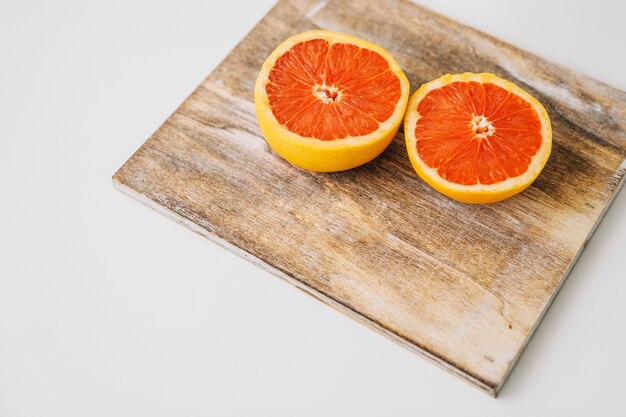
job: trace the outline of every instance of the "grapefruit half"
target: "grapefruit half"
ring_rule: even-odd
[[[552,136],[550,120],[544,107],[528,93],[510,82],[491,74],[464,73],[444,76],[423,85],[412,96],[407,107],[404,126],[407,151],[414,169],[425,182],[446,196],[465,203],[494,203],[515,195],[529,186],[537,177],[548,160],[552,145]]]
[[[261,130],[266,140],[275,152],[291,163],[303,169],[324,172],[339,171],[353,168],[374,159],[391,143],[402,121],[409,95],[409,83],[398,64],[388,52],[379,46],[352,36],[324,30],[316,30],[298,34],[284,41],[269,56],[262,67],[255,84],[255,108]]]

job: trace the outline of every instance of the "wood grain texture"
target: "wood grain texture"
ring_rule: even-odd
[[[626,169],[626,94],[403,0],[332,1],[281,0],[272,10],[114,176],[114,184],[123,191],[237,253],[490,393],[495,396],[622,182]],[[325,174],[300,171],[274,155],[262,138],[254,115],[253,88],[258,69],[275,46],[293,34],[318,27],[343,32],[375,42],[390,51],[402,66],[415,92],[419,85],[449,72],[492,72],[521,86],[543,102],[553,122],[553,154],[536,182],[522,194],[488,207],[461,204],[438,194],[419,179],[410,166],[401,131],[379,159],[349,172]]]

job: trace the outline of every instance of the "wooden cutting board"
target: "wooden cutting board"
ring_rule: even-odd
[[[113,177],[115,187],[345,313],[495,396],[620,186],[626,170],[626,94],[519,49],[411,3],[403,0],[281,0]],[[392,53],[407,74],[413,93],[421,84],[450,72],[492,72],[521,86],[543,102],[553,122],[554,146],[549,162],[535,183],[521,194],[503,202],[486,206],[464,205],[438,194],[416,176],[407,158],[402,131],[382,155],[369,164],[347,172],[327,174],[304,172],[286,163],[268,148],[257,126],[253,103],[253,87],[259,68],[276,45],[293,34],[318,27],[348,33],[381,45]]]

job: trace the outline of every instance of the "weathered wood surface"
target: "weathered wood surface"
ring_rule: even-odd
[[[495,395],[622,182],[626,167],[626,94],[405,1],[388,0],[334,1],[282,0],[113,177],[117,187],[428,358],[488,392]],[[295,33],[314,28],[332,29],[365,38],[386,47],[403,67],[414,91],[420,84],[450,72],[492,72],[527,89],[546,106],[554,127],[554,149],[545,170],[528,190],[504,202],[487,206],[464,205],[442,196],[423,183],[410,168],[401,131],[388,150],[371,163],[345,173],[322,174],[299,171],[273,153],[262,138],[254,116],[253,93],[254,80],[264,60],[277,44]]]

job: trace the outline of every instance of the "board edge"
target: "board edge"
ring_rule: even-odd
[[[515,367],[519,359],[525,350],[548,311],[584,250],[587,246],[597,228],[603,219],[614,200],[620,191],[626,179],[626,175],[623,174],[612,194],[607,201],[604,207],[589,232],[584,242],[580,247],[561,278],[534,324],[508,369],[499,383],[494,389],[497,396]],[[623,160],[618,169],[626,170],[626,159]]]
[[[111,177],[115,189],[155,211],[165,216],[223,248],[302,291],[306,294],[315,298],[337,311],[377,332],[397,344],[443,369],[458,378],[496,399],[501,384],[492,386],[480,380],[474,376],[444,359],[397,334],[358,312],[282,271],[252,254],[236,246],[176,213],[162,206],[143,194],[123,183],[120,177],[123,166]]]

